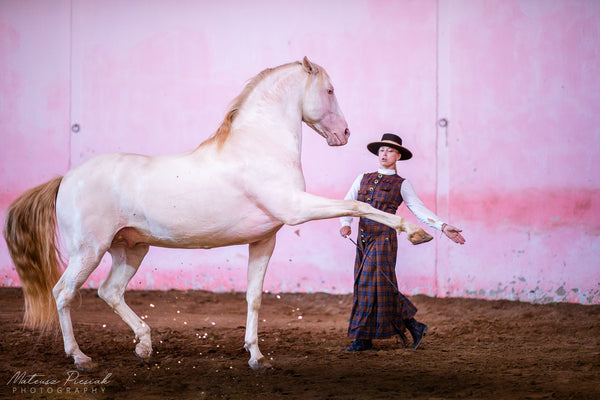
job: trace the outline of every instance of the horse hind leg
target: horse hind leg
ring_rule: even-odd
[[[77,369],[83,371],[90,371],[94,369],[94,365],[91,358],[84,354],[80,349],[74,335],[70,310],[72,301],[78,289],[80,288],[100,262],[103,252],[97,252],[89,250],[70,255],[68,266],[65,271],[53,289],[53,293],[56,303],[63,339],[66,354],[73,357]]]
[[[133,277],[137,271],[144,257],[148,253],[149,246],[139,244],[132,247],[120,246],[116,246],[109,249],[113,261],[111,269],[107,278],[101,285],[98,291],[99,296],[113,309],[134,332],[136,337],[139,341],[136,346],[135,353],[142,361],[147,362],[152,352],[151,333],[150,327],[127,305],[124,299],[124,293],[128,283]]]

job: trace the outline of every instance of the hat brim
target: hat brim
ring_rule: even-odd
[[[396,149],[401,155],[401,160],[407,160],[412,158],[412,152],[406,148],[395,143],[390,141],[380,141],[376,142],[372,142],[367,145],[367,149],[373,154],[378,155],[379,148],[383,146],[387,146]]]

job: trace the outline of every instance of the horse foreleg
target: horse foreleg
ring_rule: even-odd
[[[76,292],[87,279],[100,262],[102,255],[91,250],[87,252],[70,256],[69,264],[62,276],[53,289],[53,293],[56,302],[64,344],[64,348],[67,356],[72,356],[77,369],[83,371],[90,371],[94,369],[94,365],[91,358],[84,354],[80,349],[74,335],[70,310],[72,301]]]
[[[381,223],[394,229],[399,232],[406,232],[408,240],[415,245],[429,241],[434,238],[418,226],[411,223],[397,215],[381,211],[365,203],[353,200],[340,200],[330,199],[303,192],[296,192],[291,199],[284,199],[285,203],[274,200],[269,200],[268,209],[283,222],[288,225],[297,225],[312,220],[333,218],[346,216],[363,217]]]
[[[249,244],[248,278],[246,298],[248,307],[247,320],[245,338],[245,349],[250,352],[250,357],[249,364],[251,368],[257,370],[271,367],[261,352],[258,345],[258,315],[261,303],[264,278],[269,261],[274,249],[276,238],[274,234],[271,238]]]
[[[124,294],[127,285],[137,271],[144,257],[148,253],[149,246],[145,245],[138,245],[132,248],[121,246],[109,249],[113,262],[109,275],[99,288],[98,293],[101,298],[129,325],[134,332],[139,342],[136,346],[135,353],[141,360],[148,361],[152,352],[151,333],[150,327],[125,303]]]

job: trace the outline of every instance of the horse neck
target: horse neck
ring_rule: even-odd
[[[251,141],[262,144],[261,148],[268,150],[276,149],[288,153],[288,157],[296,156],[299,160],[302,141],[302,97],[307,76],[300,67],[291,65],[282,67],[263,79],[249,95],[240,109],[232,126],[231,143]]]

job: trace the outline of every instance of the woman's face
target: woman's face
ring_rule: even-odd
[[[396,149],[386,146],[381,146],[378,151],[378,155],[380,167],[384,169],[395,169],[395,165],[397,161],[401,159],[401,155]]]

